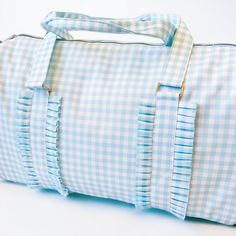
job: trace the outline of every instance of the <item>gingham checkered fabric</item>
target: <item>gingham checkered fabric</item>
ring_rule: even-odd
[[[56,189],[63,195],[74,192],[115,199],[135,204],[137,207],[160,208],[168,211],[183,219],[187,216],[203,218],[230,225],[236,224],[236,121],[235,115],[236,59],[236,47],[232,45],[193,45],[191,36],[179,17],[165,16],[143,16],[133,19],[120,20],[89,17],[72,13],[51,13],[42,24],[49,32],[43,40],[26,36],[19,36],[0,44],[0,179],[23,183],[31,187]],[[71,39],[68,31],[72,29],[98,30],[108,32],[145,34],[162,38],[166,45],[156,45],[152,44],[61,40],[60,38]],[[183,81],[185,81],[184,96],[180,96]],[[107,21],[109,26],[101,28],[101,24],[107,25]]]

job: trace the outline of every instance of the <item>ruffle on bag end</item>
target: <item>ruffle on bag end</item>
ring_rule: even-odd
[[[180,102],[178,110],[177,121],[176,133],[175,140],[175,148],[173,166],[172,184],[171,188],[170,201],[170,212],[175,215],[179,218],[184,219],[186,214],[187,209],[190,186],[191,177],[192,169],[192,161],[193,149],[194,137],[195,125],[196,109],[197,109],[195,104],[192,104]]]
[[[63,181],[61,177],[60,165],[59,160],[59,150],[58,146],[59,130],[59,125],[60,121],[59,121],[61,106],[61,98],[55,97],[49,97],[48,104],[47,114],[46,129],[46,152],[47,164],[48,172],[55,189],[61,194],[64,196],[68,196],[68,189],[64,186]]]
[[[33,166],[32,154],[30,138],[30,118],[32,102],[33,95],[33,91],[29,89],[26,89],[19,97],[17,101],[17,112],[16,123],[17,141],[23,166],[26,177],[26,183],[29,187],[33,188],[37,188],[40,186],[38,178]]]
[[[144,102],[140,104],[139,109],[138,117],[137,148],[137,153],[136,176],[136,204],[135,204],[137,208],[147,208],[151,207],[150,204],[151,179],[152,169],[152,157],[153,135],[154,124],[155,112],[156,108],[155,101],[149,102]]]

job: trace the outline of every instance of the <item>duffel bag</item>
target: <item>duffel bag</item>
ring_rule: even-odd
[[[73,192],[118,200],[130,203],[141,209],[158,208],[170,212],[182,220],[187,216],[207,219],[229,225],[236,224],[236,45],[224,44],[194,44],[191,34],[181,19],[174,15],[145,15],[134,18],[120,19],[93,17],[75,13],[51,12],[41,24],[47,32],[44,38],[23,35],[19,35],[0,43],[0,179],[21,183],[36,189],[53,189],[65,196]],[[70,32],[77,30],[94,31],[110,33],[141,35],[161,39],[164,43],[130,42],[73,39]]]

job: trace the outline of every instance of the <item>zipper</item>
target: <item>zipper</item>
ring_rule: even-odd
[[[156,43],[150,44],[152,43],[138,42],[119,42],[115,41],[101,40],[88,40],[76,39],[68,40],[62,39],[58,39],[58,41],[70,41],[75,42],[73,41],[79,42],[96,43],[107,43],[124,44],[142,44],[152,46],[163,46],[163,44],[158,43],[154,44]],[[28,37],[36,39],[43,39],[43,37],[36,36],[28,34],[13,34],[13,35],[6,39],[0,42],[1,43],[5,41],[11,40],[17,37]],[[196,46],[236,46],[236,44],[230,43],[197,43],[193,45]]]
[[[59,41],[66,41],[79,42],[96,43],[108,43],[125,44],[142,44],[152,46],[162,46],[165,44],[157,43],[153,43],[137,42],[120,42],[116,41],[102,40],[92,40],[74,39],[70,40],[62,39],[56,39]],[[11,40],[17,37],[29,37],[31,38],[43,40],[43,37],[36,36],[28,34],[16,34],[18,35],[13,35],[6,39],[2,41],[2,42],[6,41]]]

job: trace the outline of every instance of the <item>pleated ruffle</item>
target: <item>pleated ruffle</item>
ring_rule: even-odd
[[[182,219],[184,219],[186,214],[187,209],[190,186],[192,167],[192,159],[193,151],[194,135],[195,125],[194,125],[196,113],[196,105],[187,103],[180,102],[178,110],[175,143],[175,148],[173,166],[172,180],[170,200],[170,212]]]
[[[151,185],[152,165],[152,156],[153,136],[154,122],[156,106],[155,101],[149,101],[141,103],[139,107],[138,119],[137,146],[137,154],[136,177],[136,208],[149,208],[150,206]]]
[[[17,101],[17,116],[16,123],[17,141],[22,162],[26,178],[26,183],[29,187],[34,188],[36,188],[40,186],[38,178],[33,165],[32,152],[31,146],[30,129],[30,121],[32,102],[33,94],[33,90],[29,89],[26,89],[19,97]]]
[[[47,164],[48,172],[55,189],[64,196],[68,196],[68,190],[64,185],[61,175],[60,164],[58,141],[59,137],[60,112],[61,108],[61,99],[57,97],[49,97],[48,104],[47,114],[46,127],[46,152]]]

